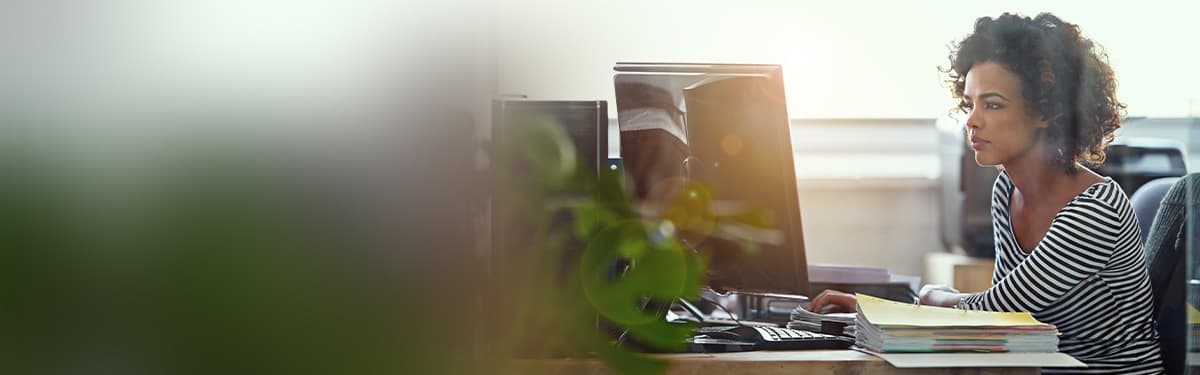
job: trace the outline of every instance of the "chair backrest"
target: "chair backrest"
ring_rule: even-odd
[[[1155,216],[1164,197],[1170,189],[1179,179],[1179,177],[1163,177],[1148,182],[1137,189],[1130,198],[1130,202],[1134,210],[1139,223],[1141,238],[1144,245],[1149,239],[1149,232]]]
[[[1177,180],[1161,198],[1145,242],[1146,262],[1152,287],[1159,340],[1167,373],[1178,373],[1182,369],[1186,347],[1186,334],[1191,331],[1186,328],[1185,307],[1187,303],[1186,276],[1188,266],[1188,230],[1196,230],[1196,216],[1200,203],[1200,173],[1192,173]],[[1144,201],[1139,204],[1145,205],[1150,193],[1138,197]],[[1138,204],[1131,196],[1131,203],[1137,211]]]

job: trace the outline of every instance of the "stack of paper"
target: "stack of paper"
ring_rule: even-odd
[[[886,300],[862,294],[857,294],[858,312],[856,322],[856,345],[868,350],[881,353],[965,352],[1057,352],[1059,334],[1056,327],[1036,320],[1028,313],[1010,313],[963,310],[903,303]]]
[[[823,332],[833,334],[841,334],[849,336],[854,336],[856,331],[855,321],[857,315],[853,313],[831,313],[821,314],[809,311],[807,304],[802,304],[794,309],[791,313],[787,328],[817,332]],[[825,327],[829,327],[831,329],[823,329],[823,323]]]

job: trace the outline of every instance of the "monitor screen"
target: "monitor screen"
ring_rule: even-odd
[[[737,215],[741,211],[761,212],[776,230],[752,252],[733,239],[744,229],[734,225],[719,226],[703,233],[680,231],[680,238],[686,245],[710,255],[708,283],[713,289],[758,292],[808,294],[807,271],[789,125],[781,69],[778,65],[619,63],[616,67],[615,83],[622,158],[636,201],[650,208],[667,206],[672,191],[697,182],[711,193],[713,211],[723,215]],[[671,217],[676,220],[704,219]]]

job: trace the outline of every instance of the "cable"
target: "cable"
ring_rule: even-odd
[[[717,301],[708,301],[718,307],[726,313],[733,320],[740,326],[745,326],[745,324],[740,321],[736,316],[721,304],[716,302]]]

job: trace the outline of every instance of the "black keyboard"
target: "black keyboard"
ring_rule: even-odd
[[[699,334],[714,338],[734,340],[755,343],[758,349],[790,350],[797,349],[842,349],[851,347],[855,342],[851,338],[789,328],[748,326],[715,326],[700,328]]]

